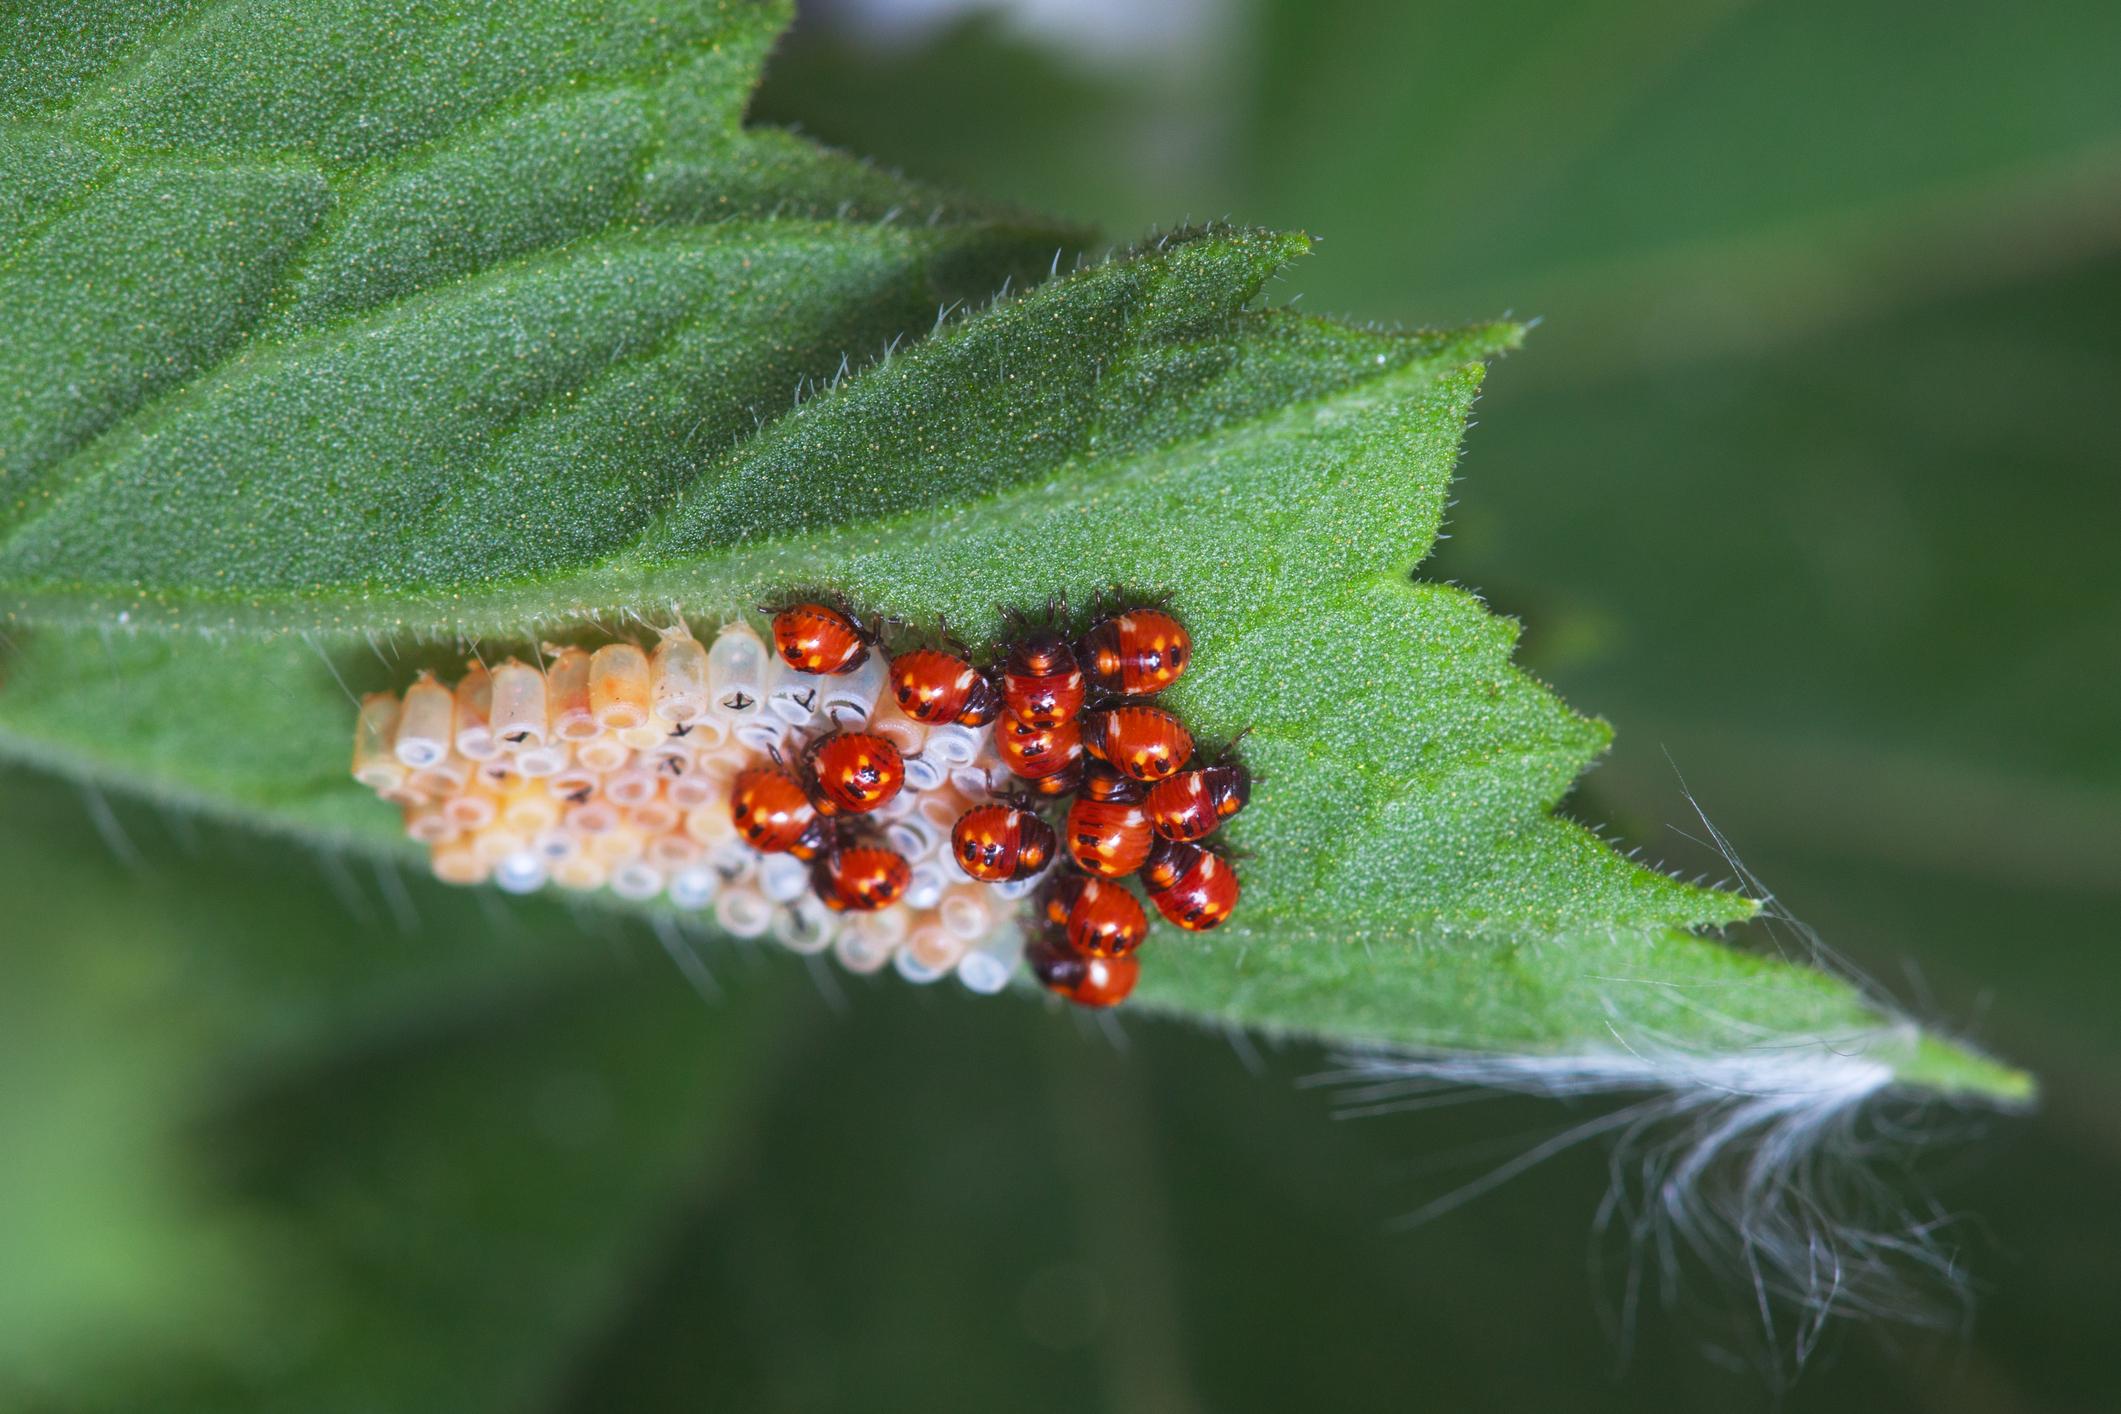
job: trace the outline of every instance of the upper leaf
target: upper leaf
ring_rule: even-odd
[[[835,586],[866,607],[993,637],[999,608],[1118,585],[1168,594],[1196,633],[1197,667],[1172,696],[1207,743],[1244,731],[1261,784],[1232,841],[1247,854],[1239,920],[1212,937],[1159,943],[1145,1000],[1230,1021],[1400,1042],[1562,1050],[1619,1043],[1718,1049],[1791,1035],[1881,1046],[1906,1075],[1993,1087],[2009,1079],[1918,1047],[1838,983],[1712,947],[1682,930],[1748,917],[1752,903],[1639,868],[1550,811],[1607,738],[1509,663],[1516,628],[1463,591],[1408,579],[1433,542],[1483,360],[1516,343],[1514,325],[1404,335],[1358,330],[1254,306],[1303,238],[1227,230],[1189,232],[994,305],[842,380],[851,358],[928,325],[937,304],[1051,268],[1058,236],[931,204],[925,224],[874,219],[911,189],[780,136],[739,130],[742,96],[778,13],[765,6],[587,11],[347,13],[350,49],[259,5],[208,8],[146,43],[71,33],[14,89],[8,140],[40,185],[0,258],[0,293],[22,333],[0,353],[0,601],[34,624],[0,700],[0,745],[274,824],[392,849],[394,821],[342,778],[350,687],[397,685],[409,668],[335,645],[405,630],[506,639],[612,611],[732,615],[793,586]],[[64,625],[299,627],[319,637],[102,643]]]
[[[136,592],[172,606],[223,591],[288,541],[311,547],[285,567],[314,574],[328,536],[343,556],[369,552],[331,512],[423,526],[453,502],[499,502],[564,477],[575,493],[565,520],[506,525],[515,563],[559,563],[624,543],[684,484],[696,459],[748,433],[798,388],[930,321],[939,307],[1049,267],[1065,233],[972,210],[779,133],[741,131],[742,107],[786,6],[765,3],[404,7],[347,2],[318,11],[229,2],[162,24],[120,5],[92,23],[23,23],[0,72],[0,156],[27,199],[0,209],[0,303],[11,323],[0,357],[0,519],[8,590]]]

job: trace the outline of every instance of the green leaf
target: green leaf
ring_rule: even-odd
[[[363,848],[394,849],[391,817],[342,778],[350,711],[342,689],[401,683],[410,669],[362,642],[477,635],[492,644],[600,614],[731,615],[792,586],[835,585],[865,607],[993,637],[1001,604],[1084,597],[1108,582],[1168,594],[1196,633],[1198,665],[1172,698],[1208,743],[1244,731],[1262,786],[1231,836],[1247,856],[1239,921],[1210,937],[1158,943],[1141,992],[1147,1005],[1228,1022],[1403,1044],[1560,1052],[1642,1043],[1716,1051],[1777,1035],[1871,1047],[1909,1079],[2010,1091],[2019,1081],[1981,1060],[1924,1046],[1837,981],[1722,949],[1687,930],[1749,917],[1753,903],[1643,869],[1551,811],[1608,737],[1510,664],[1516,629],[1463,590],[1409,580],[1434,540],[1483,362],[1517,343],[1513,324],[1405,334],[1347,328],[1260,306],[1260,294],[1305,239],[1239,230],[1189,231],[993,305],[842,380],[838,354],[926,323],[938,291],[992,288],[1055,235],[945,211],[930,225],[850,219],[885,179],[735,124],[770,15],[733,6],[706,20],[540,16],[501,37],[356,28],[371,43],[328,63],[261,10],[214,8],[117,64],[82,50],[52,64],[101,67],[18,122],[109,157],[21,238],[0,280],[28,335],[11,346],[0,597],[27,635],[0,700],[0,738],[17,754]],[[242,630],[241,637],[99,638],[107,625]]]
[[[510,526],[528,554],[593,554],[638,530],[665,504],[698,456],[748,434],[804,380],[826,378],[955,302],[1048,267],[1066,233],[966,208],[778,133],[738,127],[755,68],[784,15],[780,4],[392,8],[347,2],[329,22],[260,4],[213,5],[160,31],[121,5],[99,20],[27,26],[0,83],[5,148],[33,195],[0,231],[0,299],[12,326],[0,356],[0,518],[14,583],[119,572],[160,543],[202,536],[201,514],[248,559],[278,552],[244,529],[261,523],[299,537],[310,511],[339,504],[406,522],[462,500],[510,509],[518,488],[566,479],[576,495],[567,522]],[[128,509],[88,543],[73,539],[77,515],[113,496]],[[214,587],[217,568],[196,564],[195,590]]]

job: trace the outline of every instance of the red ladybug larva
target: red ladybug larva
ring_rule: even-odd
[[[1106,692],[1133,696],[1154,694],[1176,682],[1191,662],[1192,645],[1189,633],[1179,619],[1159,609],[1136,609],[1101,620],[1092,626],[1076,644],[1075,655],[1093,687]]]
[[[743,839],[754,848],[765,853],[787,852],[798,843],[816,819],[817,813],[807,791],[793,773],[780,766],[756,766],[740,772],[732,783],[730,799],[731,817]]]
[[[867,657],[871,636],[848,613],[821,603],[805,602],[775,612],[771,629],[776,651],[789,666],[800,672],[824,675],[850,673],[859,667]]]
[[[894,698],[906,716],[928,724],[951,722],[975,728],[992,720],[1001,707],[1001,695],[987,677],[965,659],[937,649],[916,649],[891,659],[889,681]]]
[[[1159,781],[1178,771],[1193,754],[1193,736],[1177,716],[1162,708],[1134,702],[1126,702],[1085,715],[1081,733],[1083,749],[1097,759],[1106,761],[1123,773],[1140,781]]]
[[[1011,645],[1002,667],[1002,698],[1008,712],[1030,726],[1044,728],[1072,721],[1083,706],[1087,689],[1084,676],[1066,639],[1051,630],[1034,632]]]
[[[905,763],[897,746],[882,736],[864,732],[835,732],[818,740],[806,752],[807,771],[813,788],[812,799],[821,814],[865,814],[880,808],[898,794],[905,781]]]
[[[1242,765],[1233,764],[1183,771],[1149,787],[1145,803],[1146,813],[1157,834],[1172,840],[1193,842],[1212,834],[1222,822],[1238,813],[1249,802],[1250,775]]]
[[[1190,931],[1208,931],[1227,921],[1236,906],[1241,892],[1236,872],[1223,857],[1200,845],[1159,838],[1141,872],[1151,902],[1168,921]]]
[[[1073,951],[1063,939],[1047,937],[1034,940],[1026,947],[1026,960],[1034,976],[1045,988],[1079,1005],[1100,1008],[1116,1005],[1131,993],[1139,977],[1139,960],[1131,955],[1115,957],[1087,957]]]
[[[911,865],[899,852],[876,844],[834,848],[814,866],[815,893],[833,911],[874,912],[902,899],[911,881]]]
[[[997,753],[1012,774],[1025,779],[1038,794],[1055,795],[1071,792],[1082,778],[1084,745],[1078,724],[1071,720],[1040,729],[1006,712],[994,729],[993,742]]]
[[[951,832],[951,854],[965,874],[977,880],[992,883],[1028,878],[1043,869],[1052,857],[1056,841],[1051,827],[1035,814],[1007,804],[992,804],[973,807],[958,818]]]
[[[1070,807],[1064,826],[1064,838],[1071,857],[1086,873],[1115,879],[1137,871],[1147,857],[1157,837],[1143,802],[1145,791],[1141,783],[1101,765],[1088,771],[1079,795]]]
[[[1124,886],[1109,880],[1067,874],[1055,882],[1047,897],[1045,911],[1049,920],[1065,927],[1070,948],[1088,957],[1117,957],[1133,952],[1147,935],[1148,921],[1142,906]]]

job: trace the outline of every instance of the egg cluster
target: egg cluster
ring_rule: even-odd
[[[995,712],[994,743],[1002,762],[1023,785],[1008,797],[968,811],[952,828],[951,854],[964,874],[1003,887],[1046,875],[1056,852],[1056,835],[1045,810],[1066,806],[1057,840],[1066,857],[1041,890],[1038,926],[1025,957],[1045,988],[1086,1006],[1112,1006],[1132,992],[1139,975],[1138,949],[1148,933],[1147,913],[1123,879],[1138,874],[1150,901],[1167,921],[1191,932],[1212,929],[1228,919],[1240,896],[1237,875],[1223,855],[1200,843],[1248,803],[1251,781],[1243,766],[1224,759],[1197,765],[1193,735],[1181,719],[1151,699],[1182,677],[1192,662],[1191,636],[1179,619],[1155,607],[1094,616],[1089,630],[1072,641],[1055,626],[1018,622],[997,666],[982,674],[968,659],[930,650],[893,659],[894,699],[910,714],[926,712],[938,682],[973,683],[974,711]]]
[[[654,645],[546,646],[539,662],[472,663],[453,686],[425,673],[402,695],[372,694],[361,702],[352,775],[403,810],[406,834],[427,847],[438,879],[528,893],[550,885],[710,911],[722,931],[834,955],[857,972],[889,965],[916,982],[953,973],[976,992],[1000,991],[1023,958],[1047,988],[1086,1005],[1112,1005],[1132,990],[1148,918],[1120,878],[1139,872],[1158,911],[1184,929],[1215,927],[1236,903],[1236,879],[1225,860],[1197,843],[1244,804],[1249,784],[1241,767],[1220,763],[1189,770],[1193,739],[1176,717],[1145,700],[1184,672],[1192,644],[1177,619],[1152,608],[1102,618],[1079,640],[1025,625],[989,670],[954,640],[889,656],[846,609],[804,602],[774,614],[771,647],[746,623],[726,625],[705,645],[680,623]],[[1036,894],[1036,939],[1027,947],[1013,905]],[[1066,803],[1064,854],[1045,812]]]
[[[490,883],[511,892],[608,890],[632,901],[662,899],[682,911],[710,914],[720,931],[742,938],[769,937],[800,953],[830,951],[849,969],[868,973],[888,964],[921,983],[953,973],[976,992],[999,992],[1020,963],[1023,937],[1008,900],[959,876],[945,854],[951,825],[1009,779],[984,732],[930,729],[896,711],[884,694],[887,663],[880,658],[852,674],[821,681],[786,668],[751,627],[737,622],[702,643],[681,626],[667,630],[651,653],[624,641],[589,650],[548,645],[541,662],[472,663],[452,687],[424,673],[403,695],[371,694],[362,701],[353,754],[353,777],[402,809],[406,834],[427,847],[435,877],[456,884]],[[816,895],[815,861],[787,851],[765,855],[744,841],[733,814],[734,787],[745,774],[799,758],[804,743],[853,729],[891,741],[905,763],[905,789],[873,814],[875,833],[907,865],[897,905],[866,912],[834,910]]]

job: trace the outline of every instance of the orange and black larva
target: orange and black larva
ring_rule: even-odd
[[[1083,707],[1087,692],[1086,679],[1067,640],[1055,630],[1041,629],[1027,633],[1009,646],[1002,668],[1002,699],[1008,714],[1032,729],[1051,729],[1073,721]]]
[[[1028,944],[1024,957],[1034,978],[1050,991],[1086,1008],[1106,1008],[1117,1004],[1131,994],[1139,977],[1140,961],[1133,955],[1106,957],[1083,954],[1072,947],[1060,930],[1051,929]]]
[[[892,654],[850,606],[811,599],[775,611],[769,637],[733,622],[702,643],[677,624],[648,652],[641,644],[551,645],[494,663],[472,663],[453,686],[425,674],[402,695],[374,694],[362,702],[352,765],[356,778],[402,810],[406,833],[426,848],[439,878],[527,892],[548,884],[711,912],[724,932],[833,953],[855,971],[890,965],[917,982],[953,973],[974,991],[999,991],[1021,960],[1048,989],[1081,1005],[1112,1006],[1133,990],[1152,916],[1193,932],[1219,926],[1238,904],[1237,876],[1224,855],[1196,844],[1246,804],[1251,780],[1239,762],[1194,763],[1192,733],[1150,697],[1188,670],[1194,646],[1183,624],[1160,607],[1105,614],[1071,641],[1052,613],[975,652],[952,638]]]
[[[995,725],[993,738],[997,754],[1012,773],[1026,782],[1029,789],[1041,795],[1062,795],[1077,789],[1084,775],[1084,745],[1080,727],[1073,719],[1043,726],[1029,723],[1006,711]]]
[[[1160,837],[1143,867],[1142,877],[1152,903],[1167,920],[1190,931],[1208,931],[1227,921],[1239,900],[1239,883],[1234,869],[1224,857],[1207,847]]]
[[[1055,838],[1052,828],[1033,811],[1014,803],[1005,802],[972,807],[952,824],[951,854],[965,875],[985,883],[999,883],[1035,877],[1043,872],[1054,856]]]
[[[832,847],[814,865],[818,896],[834,911],[873,912],[900,901],[911,884],[911,865],[904,856],[886,846],[858,844]]]
[[[804,602],[775,611],[772,625],[775,648],[782,659],[799,672],[834,675],[856,671],[866,659],[873,637],[846,610],[817,602]]]
[[[1147,936],[1148,922],[1142,906],[1123,885],[1111,880],[1064,873],[1048,888],[1045,911],[1048,921],[1061,927],[1071,948],[1085,956],[1114,957],[1132,953]]]
[[[1095,759],[1107,762],[1122,773],[1140,781],[1157,782],[1177,772],[1193,756],[1193,736],[1176,715],[1160,707],[1130,699],[1085,714],[1080,735],[1082,749]]]
[[[1138,696],[1156,693],[1176,682],[1190,663],[1192,648],[1190,634],[1175,617],[1161,610],[1147,607],[1099,619],[1075,644],[1074,656],[1094,690],[1121,696]]]
[[[872,813],[890,802],[905,784],[904,760],[898,747],[877,733],[839,730],[817,740],[805,750],[811,800],[822,815],[856,815]]]
[[[914,720],[928,724],[951,722],[971,728],[991,723],[1002,707],[1001,693],[994,683],[968,660],[938,649],[920,648],[903,653],[891,659],[889,680],[892,693],[901,711]]]
[[[730,795],[730,810],[733,824],[745,842],[762,853],[787,852],[801,839],[818,814],[809,793],[794,773],[778,764],[752,767],[737,774]]]
[[[1155,833],[1171,840],[1193,842],[1213,834],[1223,822],[1241,811],[1249,801],[1251,785],[1250,773],[1240,764],[1219,763],[1208,767],[1181,771],[1149,787],[1144,801],[1147,818]]]
[[[1156,832],[1144,801],[1147,789],[1139,782],[1102,764],[1091,767],[1067,814],[1064,829],[1067,850],[1077,866],[1090,874],[1111,878],[1132,874],[1142,866],[1155,842]]]

